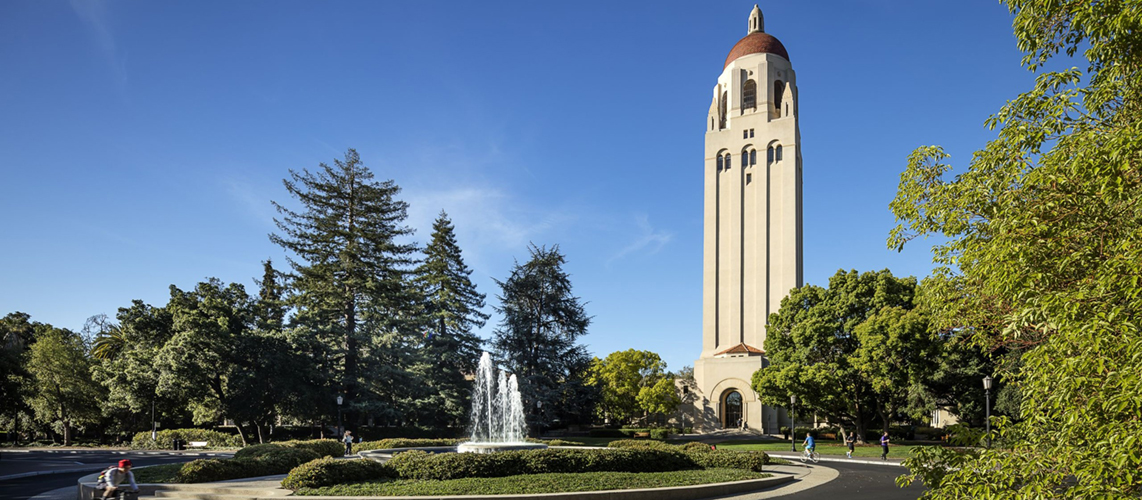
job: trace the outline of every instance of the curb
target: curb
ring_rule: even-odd
[[[866,460],[842,458],[832,458],[828,456],[822,455],[818,462],[822,463],[827,462],[850,463],[876,465],[905,467],[901,462],[897,462],[877,460]],[[793,462],[800,462],[800,454],[795,455],[791,454],[777,454],[766,452],[769,456],[784,459]]]
[[[794,481],[794,477],[784,476],[773,476],[768,478],[712,484],[656,488],[532,494],[496,495],[428,496],[406,497],[319,496],[303,497],[309,500],[374,500],[382,498],[414,498],[418,500],[496,500],[530,498],[549,500],[693,500],[747,493],[780,485]],[[247,500],[276,500],[271,497],[255,497]]]

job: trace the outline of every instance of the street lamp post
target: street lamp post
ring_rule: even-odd
[[[542,436],[543,422],[542,411],[542,401],[537,400],[536,402],[538,422],[537,423],[537,428],[538,432],[536,437],[541,440]]]
[[[987,448],[990,448],[991,444],[990,427],[990,391],[993,379],[989,376],[985,376],[983,383],[985,390],[985,407],[986,415],[985,426],[987,438]]]
[[[152,419],[152,427],[151,438],[152,442],[157,441],[157,428],[155,418],[155,402],[153,397],[152,399],[152,409],[151,413]]]
[[[342,421],[342,410],[343,396],[339,395],[336,398],[336,402],[338,406],[338,431],[337,435],[339,438],[344,435],[344,431]]]
[[[796,452],[795,435],[795,405],[797,401],[797,397],[794,395],[790,395],[791,409],[790,435],[791,443],[791,447],[792,451]]]

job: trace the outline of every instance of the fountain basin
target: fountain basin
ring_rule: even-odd
[[[541,443],[519,442],[505,442],[501,443],[491,442],[469,442],[459,444],[455,450],[460,453],[492,453],[504,451],[545,449],[549,446]]]

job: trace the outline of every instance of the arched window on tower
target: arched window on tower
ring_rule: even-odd
[[[725,169],[729,169],[732,165],[731,160],[731,156],[728,152],[724,157],[724,163],[723,161],[724,167]]]
[[[776,80],[774,83],[774,95],[773,99],[774,105],[772,116],[774,118],[780,118],[782,115],[782,99],[786,85],[780,80]]]
[[[749,154],[750,158],[749,164],[752,166],[752,165],[756,165],[756,150],[751,150]]]
[[[748,161],[749,157],[748,152],[744,151],[742,153],[741,161],[741,165],[743,168],[749,165]]]
[[[719,154],[716,160],[717,170],[720,171],[723,169],[723,156]]]
[[[751,79],[746,81],[742,89],[742,109],[756,109],[756,102],[757,86],[755,81]]]
[[[776,153],[775,158],[778,162],[782,161],[782,147],[783,146],[779,145],[776,148]]]
[[[767,150],[767,164],[769,164],[773,163],[774,159],[774,149],[771,145]]]

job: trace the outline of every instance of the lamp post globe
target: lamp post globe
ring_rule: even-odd
[[[795,405],[797,401],[796,395],[790,395],[791,411],[790,432],[791,446],[791,450],[796,452],[795,435]]]
[[[990,390],[992,386],[993,379],[989,376],[984,376],[983,383],[985,390],[985,425],[987,448],[990,448],[991,444],[990,427]]]

